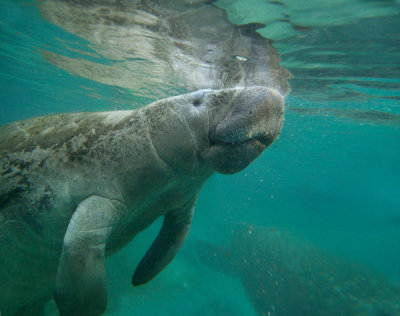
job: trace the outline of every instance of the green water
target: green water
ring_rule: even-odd
[[[294,75],[290,81],[292,92],[286,99],[285,123],[279,139],[258,159],[241,173],[229,176],[215,175],[208,181],[200,194],[190,235],[178,256],[160,275],[146,286],[133,289],[129,283],[135,267],[157,233],[160,221],[107,261],[109,293],[108,315],[256,315],[239,280],[213,270],[193,258],[193,245],[198,239],[224,243],[230,238],[231,227],[242,222],[284,228],[339,257],[362,264],[382,274],[394,284],[400,283],[400,1],[298,1],[294,0],[272,1],[255,0],[239,1],[216,1],[219,7],[225,9],[230,20],[236,24],[259,22],[267,25],[259,33],[272,39],[281,56],[281,64]],[[89,43],[48,22],[42,18],[34,2],[2,0],[0,4],[0,124],[35,116],[63,112],[127,109],[141,106],[161,97],[150,92],[140,94],[123,87],[108,85],[68,73],[45,60],[42,54],[44,50],[74,58],[97,59],[95,51]],[[54,314],[54,303],[48,305],[48,314]],[[106,64],[112,61],[104,58],[100,62]]]

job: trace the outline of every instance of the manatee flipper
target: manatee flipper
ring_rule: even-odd
[[[175,256],[182,245],[189,231],[193,215],[194,206],[194,202],[189,206],[170,212],[166,215],[161,229],[157,237],[138,265],[134,273],[132,280],[133,286],[138,286],[146,283],[156,276],[160,272],[170,263]]]
[[[103,313],[106,307],[107,300],[106,285],[105,260],[105,252],[107,240],[114,229],[118,224],[122,214],[125,210],[125,206],[116,200],[112,200],[98,196],[91,196],[83,201],[79,204],[71,219],[64,237],[64,242],[56,279],[55,289],[54,293],[56,302],[61,315],[99,315]]]

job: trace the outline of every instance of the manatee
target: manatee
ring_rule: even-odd
[[[319,249],[315,246],[296,237],[287,231],[265,226],[259,227],[247,224],[242,224],[234,231],[231,243],[227,246],[217,245],[199,240],[194,246],[201,261],[213,268],[228,275],[239,277],[251,303],[259,316],[287,316],[299,315],[320,316],[342,316],[357,315],[380,316],[393,316],[400,315],[400,289],[391,284],[382,276],[358,264],[352,263]]]
[[[285,95],[289,90],[288,80],[289,72],[279,65],[280,58],[277,50],[272,46],[272,42],[255,31],[265,26],[260,23],[252,23],[244,25],[234,25],[228,19],[225,12],[210,1],[200,0],[195,1],[183,0],[166,1],[162,0],[42,0],[38,2],[41,15],[49,22],[81,38],[90,43],[90,50],[78,52],[67,46],[63,52],[41,49],[42,56],[56,66],[76,75],[109,85],[130,89],[132,93],[153,99],[160,99],[175,94],[209,88],[218,89],[240,86],[270,86]]]
[[[224,174],[232,174],[243,169],[277,138],[282,125],[284,97],[274,89],[263,87],[208,89],[160,100],[137,110],[62,114],[39,117],[8,124],[0,128],[0,310],[4,316],[35,309],[34,314],[39,315],[45,302],[54,296],[61,315],[100,315],[106,309],[105,257],[117,251],[133,239],[136,235],[163,215],[164,221],[158,236],[136,268],[132,280],[134,286],[144,284],[156,276],[175,256],[188,234],[198,193],[204,183],[215,171]]]

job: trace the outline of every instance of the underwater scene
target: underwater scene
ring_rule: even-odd
[[[192,0],[0,0],[0,315],[136,315],[323,316],[327,315],[400,316],[400,0]]]

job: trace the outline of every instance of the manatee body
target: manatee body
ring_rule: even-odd
[[[198,242],[196,247],[200,259],[211,267],[229,275],[239,277],[248,296],[258,315],[285,316],[301,315],[318,316],[345,316],[354,315],[377,316],[395,316],[400,315],[400,290],[392,285],[385,279],[361,266],[347,262],[319,249],[312,245],[298,239],[289,233],[268,227],[255,227],[251,225],[244,224],[237,229],[229,246],[218,246],[205,242]]]
[[[189,230],[196,198],[202,185],[215,171],[228,174],[242,170],[277,138],[283,119],[283,97],[275,90],[263,87],[249,87],[218,90],[203,90],[158,101],[138,110],[66,114],[39,117],[9,124],[0,128],[0,310],[3,316],[21,314],[27,311],[39,315],[45,302],[54,295],[61,315],[100,315],[106,307],[105,258],[127,244],[136,234],[150,225],[160,216],[164,216],[163,225],[158,236],[136,269],[132,281],[133,285],[144,284],[160,272],[173,258],[182,244]]]

